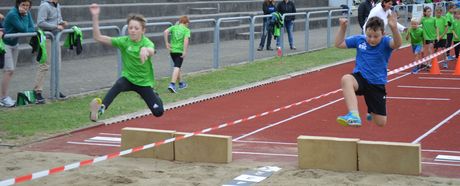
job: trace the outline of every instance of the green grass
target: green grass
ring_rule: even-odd
[[[297,55],[283,57],[283,62],[280,64],[280,58],[276,58],[258,61],[251,63],[223,68],[209,72],[190,75],[185,77],[189,85],[188,88],[176,94],[172,94],[167,92],[166,88],[169,82],[169,78],[159,79],[157,83],[156,89],[165,103],[170,103],[206,94],[225,90],[239,86],[294,72],[300,71],[354,57],[356,51],[331,48],[323,50]],[[11,142],[36,139],[41,136],[47,136],[58,133],[69,131],[87,126],[94,125],[89,120],[88,103],[95,97],[103,97],[107,91],[101,91],[93,94],[73,98],[63,101],[56,101],[43,105],[32,105],[0,110],[0,139]],[[147,108],[142,99],[135,93],[130,92],[120,94],[106,112],[101,119],[108,118],[141,110]]]

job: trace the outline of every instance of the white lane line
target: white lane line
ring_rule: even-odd
[[[421,142],[420,141],[432,133],[446,123],[451,119],[460,113],[460,109],[458,110],[454,113],[442,121],[434,127],[424,134],[412,142],[412,144],[416,144]]]
[[[91,143],[77,142],[69,141],[66,143],[80,145],[85,145],[100,146],[108,146],[115,147],[119,147],[122,145],[111,144],[107,144],[95,143]]]
[[[283,154],[271,153],[267,153],[251,152],[239,152],[235,151],[231,153],[236,154],[240,154],[255,155],[273,156],[277,156],[292,157],[296,157],[299,155],[291,154]]]
[[[107,137],[95,136],[97,137],[93,137],[88,140],[92,140],[99,141],[116,142],[121,142],[121,138],[117,137]]]
[[[422,152],[431,152],[446,153],[451,153],[460,154],[460,151],[454,151],[444,150],[430,149],[422,149]]]
[[[93,140],[87,139],[89,140],[84,140],[85,142],[94,143],[101,143],[116,144],[120,144],[120,142],[112,141],[107,141],[97,140]]]
[[[246,137],[264,130],[278,125],[296,118],[304,115],[315,111],[325,107],[333,104],[344,99],[345,98],[341,98],[339,99],[338,99],[323,105],[299,114],[288,118],[273,124],[271,124],[247,134],[243,135],[232,140],[233,141],[238,141],[238,140]],[[394,78],[388,81],[389,82],[402,78],[406,76],[411,75],[411,73],[407,73],[400,76]]]
[[[460,78],[449,78],[435,77],[419,77],[419,79],[423,79],[434,80],[460,80]]]
[[[231,141],[236,141],[238,140],[254,134],[262,131],[275,126],[279,125],[283,123],[294,119],[307,114],[315,111],[325,107],[333,104],[344,99],[345,98],[342,98],[338,99],[323,105],[312,109],[294,116],[292,116],[288,118],[283,120],[269,125],[262,128],[256,130],[252,132],[248,133],[236,138],[233,140]]]
[[[438,155],[435,159],[435,161],[445,161],[456,162],[460,163],[460,156],[443,155]]]
[[[397,87],[402,88],[407,88],[422,89],[435,89],[450,90],[460,90],[460,87],[439,87],[423,86],[408,86],[400,85]]]
[[[238,140],[233,142],[244,143],[248,143],[263,144],[270,144],[285,145],[296,145],[297,147],[297,143],[292,143],[280,142],[276,142],[260,141],[250,141]]]
[[[441,163],[427,162],[422,162],[422,164],[434,165],[447,166],[453,166],[460,167],[460,164],[455,164]]]
[[[98,133],[101,135],[114,136],[121,136],[121,134],[109,133]]]
[[[429,98],[417,97],[419,98],[415,97],[385,97],[388,99],[396,99],[411,100],[424,100],[439,101],[448,101],[452,99],[446,98]]]

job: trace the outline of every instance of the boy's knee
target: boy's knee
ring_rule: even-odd
[[[164,112],[164,108],[162,107],[157,107],[159,108],[154,108],[152,114],[156,117],[161,117],[162,116]]]
[[[376,116],[374,120],[373,120],[376,125],[380,127],[384,127],[386,124],[387,119],[386,116]]]

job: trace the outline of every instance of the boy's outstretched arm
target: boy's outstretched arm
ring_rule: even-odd
[[[392,49],[396,49],[400,47],[402,44],[402,38],[399,32],[397,25],[397,17],[395,13],[391,13],[393,14],[388,15],[388,23],[390,28],[392,32],[393,38],[391,42],[390,41],[390,46]]]
[[[100,8],[98,4],[93,3],[93,4],[90,5],[90,13],[92,14],[92,18],[93,24],[92,23],[93,29],[93,38],[97,41],[107,45],[112,45],[111,41],[111,37],[107,36],[101,34],[99,27],[99,20]]]
[[[336,36],[335,43],[335,47],[340,48],[347,48],[345,41],[346,27],[347,29],[348,20],[344,18],[339,18],[339,29]]]

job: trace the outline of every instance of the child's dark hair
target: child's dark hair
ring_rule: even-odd
[[[146,20],[144,16],[140,14],[129,14],[127,19],[127,23],[128,25],[130,21],[133,20],[140,22],[142,27],[145,28],[146,26]]]
[[[25,2],[29,2],[30,4],[30,8],[32,5],[32,1],[30,0],[16,0],[15,7],[18,8],[21,3]]]
[[[366,30],[370,29],[374,31],[379,31],[380,29],[383,33],[384,29],[384,23],[382,19],[378,17],[372,17],[370,18],[369,18],[366,24],[366,26],[365,30]]]
[[[427,16],[424,14],[429,10],[431,10],[431,7],[427,6],[426,5],[423,9],[423,16]]]

